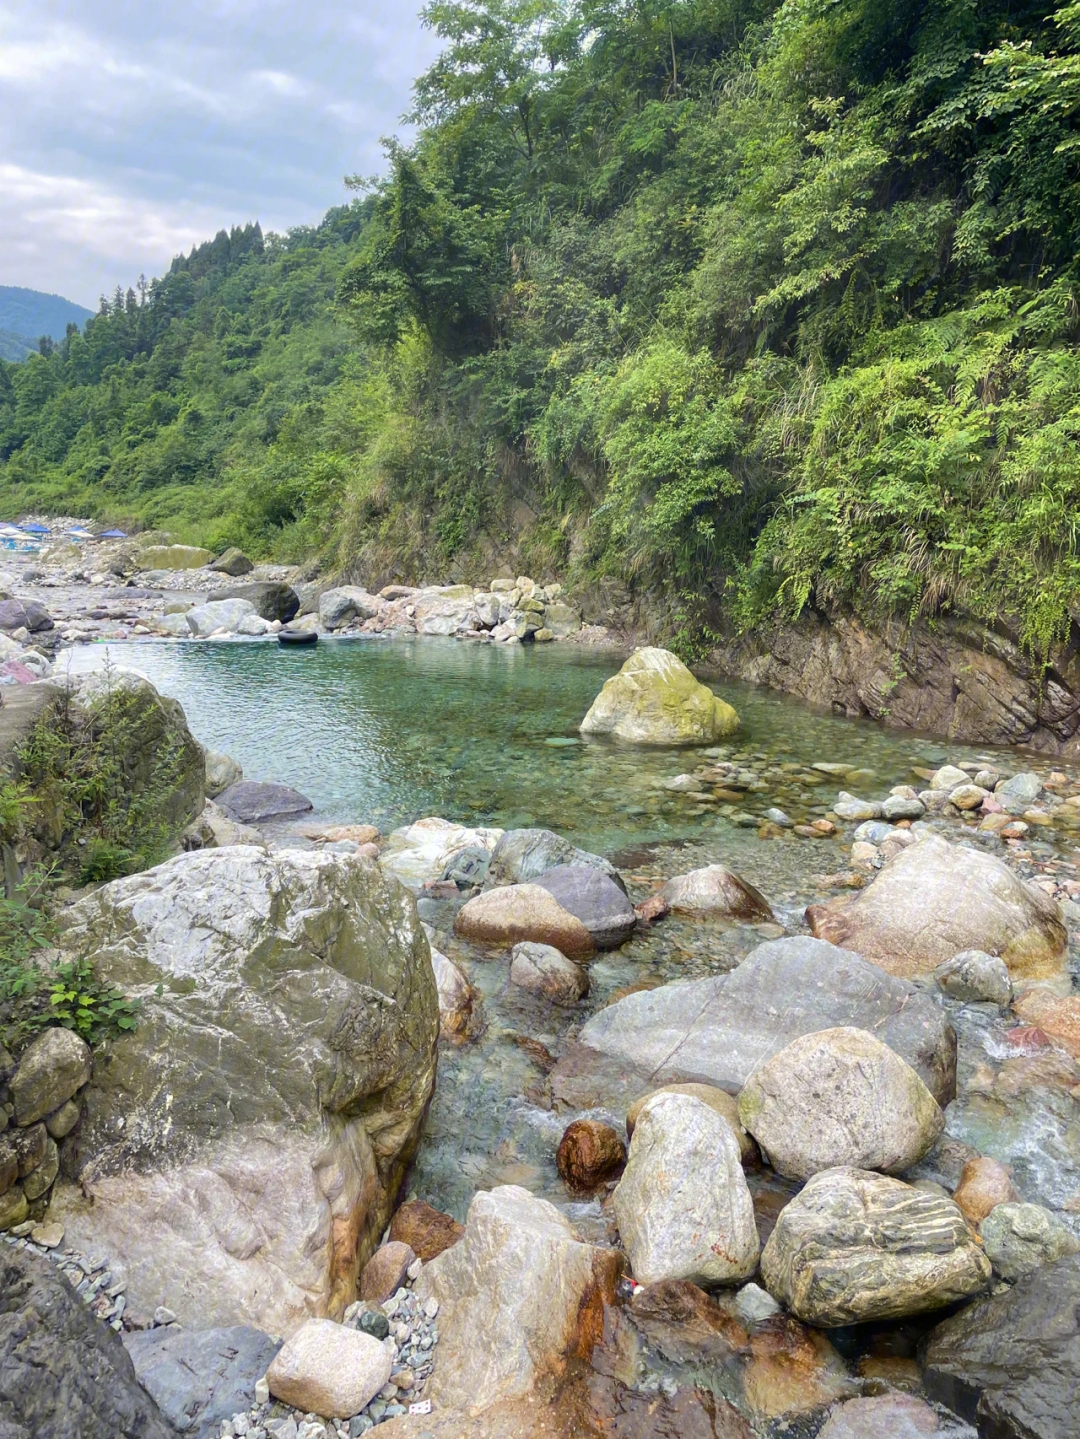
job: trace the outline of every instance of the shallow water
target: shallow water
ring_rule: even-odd
[[[797,821],[824,812],[840,787],[878,795],[911,778],[910,767],[990,753],[885,730],[872,722],[833,717],[770,691],[730,681],[715,685],[742,715],[743,728],[725,752],[770,761],[771,777],[741,805],[707,805],[661,789],[663,782],[701,762],[701,750],[647,748],[577,738],[576,728],[602,684],[622,663],[618,654],[569,645],[500,647],[428,638],[417,640],[323,640],[313,649],[286,649],[273,643],[149,642],[85,646],[74,651],[73,669],[84,670],[110,662],[142,671],[162,692],[179,699],[200,742],[236,756],[249,778],[285,781],[307,794],[328,820],[375,823],[384,831],[426,815],[508,827],[537,825],[552,828],[584,847],[608,852],[647,842],[721,837],[736,857],[761,847],[731,819],[742,810],[756,817],[778,803]],[[805,766],[822,761],[855,765],[868,774],[842,781],[806,772]]]

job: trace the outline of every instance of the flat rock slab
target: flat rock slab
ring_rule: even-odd
[[[254,824],[261,821],[290,816],[311,811],[314,807],[312,802],[298,791],[286,785],[243,780],[230,786],[217,796],[217,803],[230,819],[243,824]]]
[[[178,1432],[139,1383],[131,1360],[119,1336],[95,1318],[52,1262],[4,1245],[0,1247],[0,1292],[4,1299],[0,1315],[0,1434],[11,1439],[176,1439]]]
[[[615,1058],[656,1081],[689,1080],[711,1083],[734,1094],[741,1090],[752,1071],[798,1036],[847,1025],[867,1030],[911,1065],[940,1105],[945,1106],[955,1095],[956,1036],[947,1019],[932,998],[852,952],[811,938],[793,937],[760,945],[732,973],[632,994],[599,1012],[580,1032],[580,1044]]]
[[[242,1325],[197,1331],[170,1326],[126,1334],[124,1341],[140,1382],[175,1428],[191,1439],[218,1439],[221,1421],[252,1407],[255,1401],[255,1386],[277,1354],[281,1344],[258,1329]]]
[[[1010,1291],[975,1303],[936,1327],[929,1336],[924,1363],[924,1380],[929,1393],[996,1439],[1075,1439],[1080,1411],[1080,1332],[1076,1317],[1080,1307],[1080,1256],[1072,1256],[1043,1267],[1019,1281]]]

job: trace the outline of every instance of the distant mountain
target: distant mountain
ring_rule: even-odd
[[[20,287],[0,286],[0,351],[6,359],[22,359],[28,350],[36,349],[38,338],[46,335],[57,341],[63,340],[68,323],[74,323],[81,327],[95,312],[58,296]],[[17,354],[9,354],[13,342],[22,343],[23,351]]]
[[[17,334],[9,330],[0,328],[0,359],[15,362],[25,359],[28,354],[38,349],[37,341],[23,335]]]

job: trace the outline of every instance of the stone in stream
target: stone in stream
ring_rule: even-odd
[[[462,971],[446,956],[432,946],[431,953],[431,962],[438,992],[440,1020],[440,1032],[444,1038],[459,1039],[467,1032],[473,1009],[473,993],[472,988]]]
[[[215,798],[225,790],[243,779],[243,771],[241,766],[231,755],[207,749],[204,753],[206,776],[205,793],[211,799]]]
[[[996,1206],[980,1224],[979,1231],[986,1253],[996,1272],[1005,1280],[1013,1282],[1041,1266],[1080,1251],[1080,1244],[1058,1217],[1039,1204],[1007,1202]]]
[[[239,823],[232,819],[212,800],[208,800],[198,818],[184,830],[181,836],[182,849],[189,850],[223,848],[235,845],[253,845],[265,848],[267,843],[260,831],[255,827]]]
[[[856,1392],[856,1387],[841,1356],[825,1335],[780,1312],[755,1325],[750,1338],[750,1361],[743,1375],[744,1399],[758,1421],[765,1421],[767,1434],[776,1432],[769,1421],[784,1421],[778,1432],[806,1432],[792,1424],[798,1416],[820,1411],[826,1405]]]
[[[346,586],[325,590],[318,600],[318,611],[320,622],[330,629],[335,629],[353,619],[367,620],[378,614],[380,607],[380,600],[360,587]]]
[[[998,783],[994,792],[996,799],[1008,813],[1022,814],[1036,802],[1042,793],[1043,785],[1039,776],[1031,772],[1024,772]]]
[[[10,1080],[11,1096],[15,1106],[15,1123],[21,1126],[31,1125],[51,1114],[74,1096],[90,1079],[93,1067],[92,1053],[86,1043],[72,1031],[56,1027],[48,1027],[25,1050]]]
[[[278,620],[285,625],[297,615],[299,607],[299,599],[292,587],[282,581],[258,581],[213,591],[209,596],[210,602],[239,600],[249,603],[257,615],[268,621]]]
[[[250,573],[255,568],[253,563],[238,547],[230,547],[215,559],[208,562],[207,568],[234,578]]]
[[[1080,1058],[1080,998],[1071,994],[1062,997],[1043,985],[1035,985],[1021,993],[1013,1002],[1013,1012],[1028,1025],[1037,1027],[1051,1041],[1075,1057]]]
[[[534,942],[553,946],[572,959],[589,958],[595,951],[596,945],[592,935],[580,919],[565,909],[548,890],[536,883],[514,885],[485,892],[469,900],[455,916],[454,931],[461,938],[477,944],[510,947],[521,942]]]
[[[664,745],[710,744],[737,731],[740,722],[736,711],[697,679],[679,659],[667,650],[648,647],[636,651],[624,664],[618,674],[607,681],[582,722],[581,731],[586,734],[607,734],[629,742]]]
[[[882,814],[884,819],[888,821],[915,820],[922,818],[925,813],[925,805],[916,797],[911,797],[891,795],[882,802]]]
[[[77,1182],[55,1187],[51,1213],[83,1253],[105,1253],[124,1269],[132,1302],[150,1311],[166,1300],[186,1325],[244,1321],[284,1333],[313,1311],[338,1314],[352,1296],[360,1260],[370,1254],[389,1218],[434,1085],[439,1013],[429,948],[410,895],[370,861],[323,852],[239,847],[184,854],[144,873],[104,885],[69,908],[60,942],[64,953],[87,957],[99,978],[141,1002],[137,1030],[113,1041],[84,1093],[84,1116],[65,1144],[65,1171]]]
[[[500,836],[492,854],[485,882],[487,888],[535,881],[552,868],[567,865],[588,865],[604,874],[625,892],[625,885],[617,870],[604,858],[578,848],[552,831],[543,829],[514,829],[496,833]]]
[[[825,1327],[904,1317],[947,1306],[983,1291],[991,1277],[990,1265],[954,1202],[873,1172],[845,1167],[820,1172],[782,1209],[761,1257],[763,1284],[778,1302],[805,1322]]]
[[[255,608],[248,600],[232,598],[206,602],[189,609],[183,617],[190,635],[205,639],[219,630],[235,633],[242,621],[255,615]]]
[[[25,629],[32,633],[54,629],[54,623],[44,606],[35,601],[5,598],[0,600],[0,630],[11,631]]]
[[[326,1417],[348,1418],[362,1410],[389,1381],[392,1364],[389,1350],[372,1336],[326,1319],[316,1318],[308,1320],[288,1339],[267,1370],[266,1375],[271,1395],[294,1408]]]
[[[308,798],[289,786],[277,783],[240,780],[219,794],[216,802],[228,818],[242,824],[256,824],[262,821],[283,818],[311,811],[314,806]]]
[[[439,1301],[439,1359],[425,1392],[439,1410],[455,1410],[474,1418],[498,1402],[523,1398],[547,1377],[562,1375],[571,1357],[588,1358],[603,1329],[603,1305],[613,1303],[622,1261],[617,1251],[584,1244],[566,1217],[551,1204],[516,1186],[502,1186],[473,1195],[463,1239],[425,1266],[414,1288],[420,1299]]]
[[[569,959],[559,950],[550,945],[525,942],[514,945],[511,953],[510,982],[522,989],[541,995],[555,1003],[567,1005],[574,1004],[589,993],[589,979],[586,971]]]
[[[1007,967],[1003,960],[979,950],[964,950],[947,960],[935,969],[934,976],[940,989],[952,998],[964,1002],[991,1002],[1007,1008],[1012,998],[1012,985]]]
[[[701,1286],[749,1278],[757,1267],[759,1246],[752,1201],[742,1169],[739,1147],[728,1123],[714,1110],[691,1096],[668,1093],[653,1096],[639,1112],[625,1172],[614,1193],[613,1206],[620,1234],[636,1280],[646,1284],[668,1279],[686,1279]]]
[[[970,782],[970,777],[967,772],[954,765],[946,764],[937,770],[928,781],[932,790],[948,792],[959,786]]]
[[[832,810],[839,818],[849,821],[858,821],[863,822],[881,819],[884,813],[883,804],[877,801],[866,801],[842,790]]]
[[[417,1257],[411,1247],[403,1241],[392,1240],[380,1246],[361,1272],[359,1284],[359,1295],[362,1300],[382,1303],[388,1299],[405,1283],[409,1269]]]
[[[952,1198],[972,1226],[978,1226],[998,1204],[1020,1201],[1020,1195],[1012,1179],[1011,1170],[997,1159],[987,1156],[979,1156],[967,1161],[963,1166],[958,1184]]]
[[[547,869],[535,882],[553,896],[563,908],[580,920],[592,936],[597,948],[606,949],[618,947],[630,937],[636,927],[637,916],[625,892],[606,875],[590,865],[568,864]]]
[[[556,1154],[556,1164],[559,1174],[571,1189],[578,1192],[590,1192],[622,1170],[626,1158],[626,1146],[615,1130],[597,1120],[581,1119],[572,1122],[563,1133]]]
[[[658,1087],[649,1091],[636,1100],[628,1109],[626,1115],[626,1130],[628,1139],[632,1139],[637,1120],[645,1104],[656,1094],[683,1094],[697,1099],[711,1108],[729,1124],[739,1146],[741,1163],[745,1169],[754,1169],[760,1166],[760,1155],[756,1143],[743,1126],[739,1118],[737,1099],[723,1090],[711,1085],[692,1083],[680,1084],[676,1083]]]
[[[118,1334],[95,1318],[54,1264],[27,1251],[0,1245],[0,1292],[4,1297],[0,1321],[0,1432],[12,1439],[177,1439],[178,1433],[137,1379],[133,1364]]]
[[[124,1341],[140,1383],[152,1397],[168,1420],[190,1439],[218,1439],[222,1421],[252,1406],[256,1386],[280,1348],[281,1343],[255,1328],[239,1326],[203,1330],[185,1329],[173,1324],[125,1335]]]
[[[841,1027],[799,1037],[759,1066],[750,1076],[738,1099],[739,1120],[757,1141],[771,1166],[786,1178],[804,1180],[821,1171],[843,1166],[902,1174],[931,1149],[944,1128],[944,1113],[914,1070],[882,1042],[861,1028]]]
[[[845,1025],[866,1029],[913,1067],[941,1106],[955,1095],[956,1038],[946,1016],[931,997],[851,952],[807,937],[793,937],[761,944],[731,973],[634,993],[600,1011],[581,1029],[579,1045],[613,1057],[659,1081],[702,1081],[738,1094],[754,1068],[800,1035]]]
[[[967,783],[957,787],[949,793],[949,802],[961,811],[970,811],[980,808],[988,796],[988,792],[978,785]]]
[[[1080,1335],[1076,1318],[1080,1308],[1080,1256],[1071,1256],[1042,1267],[1020,1279],[1012,1289],[975,1303],[938,1325],[929,1335],[924,1356],[923,1378],[929,1395],[979,1426],[979,1433],[997,1439],[1075,1439],[1080,1401]]]
[[[389,1237],[391,1241],[400,1241],[409,1245],[418,1257],[426,1264],[455,1244],[464,1236],[465,1228],[450,1215],[442,1212],[422,1200],[410,1200],[398,1208],[391,1223]]]
[[[976,949],[1002,957],[1013,979],[1061,979],[1064,975],[1067,935],[1058,905],[1041,890],[1024,882],[998,858],[927,834],[899,854],[859,894],[809,906],[806,916],[815,937],[852,948],[889,972],[906,978],[929,974],[960,951]]]
[[[768,921],[773,918],[772,910],[764,896],[751,884],[720,865],[710,865],[669,879],[660,892],[671,911],[708,915],[746,922]]]
[[[428,817],[392,832],[380,856],[380,864],[412,889],[419,889],[427,882],[440,879],[459,854],[467,850],[480,848],[494,852],[504,832],[496,828],[469,828],[438,817]]]

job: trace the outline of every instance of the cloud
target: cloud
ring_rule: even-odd
[[[413,80],[435,56],[436,44],[410,7],[390,8],[381,0],[304,0],[189,0],[183,8],[153,0],[132,7],[126,0],[0,0],[0,131],[5,137],[0,175],[0,284],[25,284],[93,305],[99,292],[163,270],[172,255],[224,227],[258,218],[266,229],[311,222],[346,197],[342,175],[382,168],[380,136],[400,131]]]

